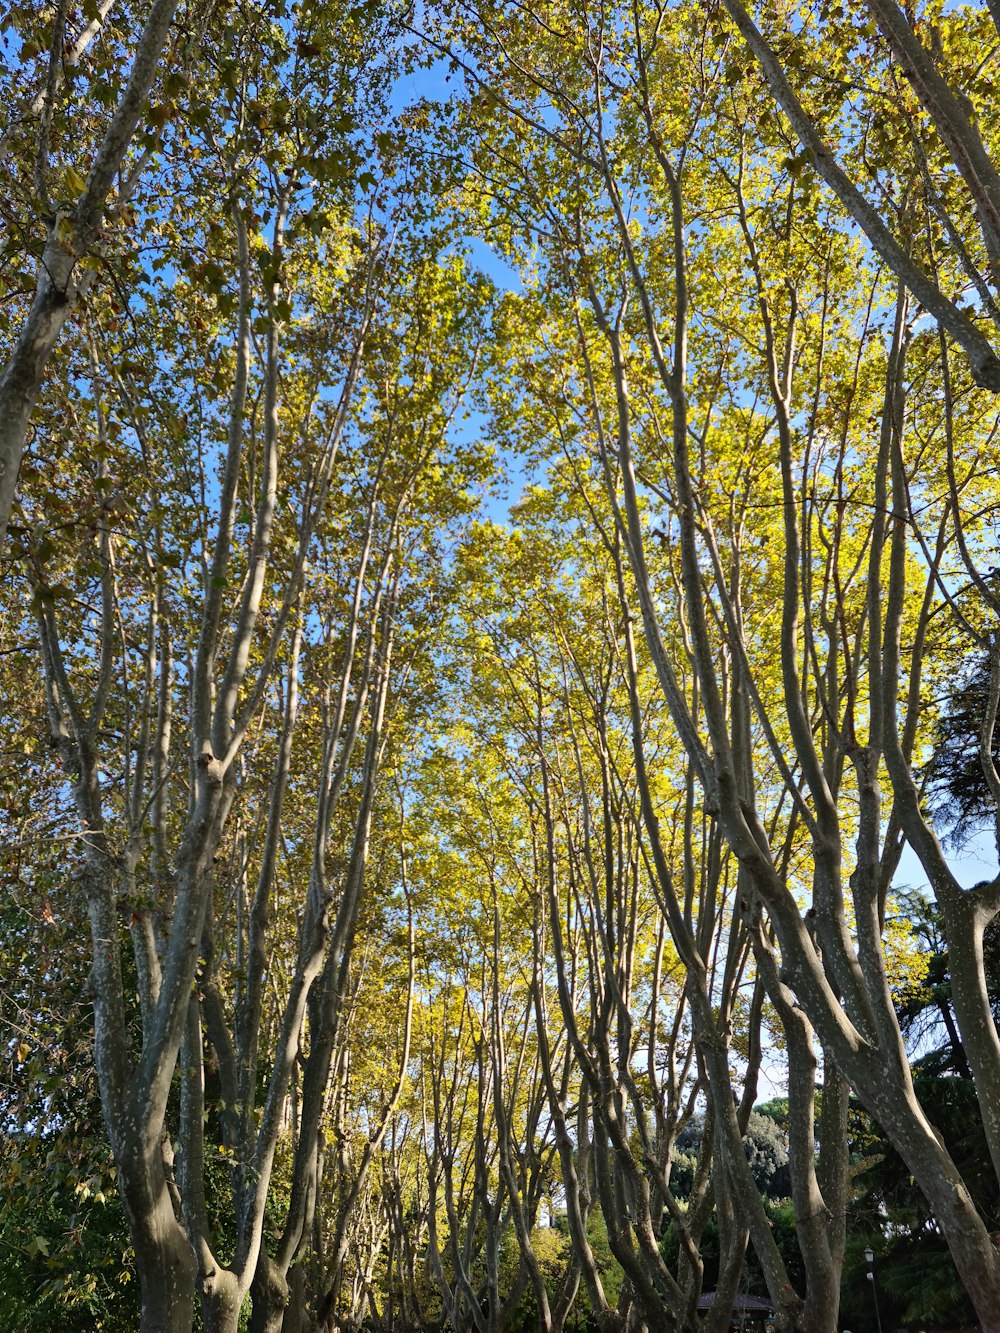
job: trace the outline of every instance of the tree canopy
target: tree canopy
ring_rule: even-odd
[[[0,1320],[5,1327],[371,1333],[726,1329],[740,1295],[764,1299],[782,1333],[874,1328],[876,1294],[887,1319],[1000,1327],[1000,1052],[996,918],[1000,910],[999,325],[998,6],[935,1],[556,3],[92,0],[9,8],[0,45],[4,241],[0,257],[0,936],[4,1038]]]

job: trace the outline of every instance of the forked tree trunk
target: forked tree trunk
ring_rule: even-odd
[[[240,1314],[243,1302],[235,1275],[228,1269],[219,1268],[203,1280],[201,1305],[204,1333],[238,1333]]]

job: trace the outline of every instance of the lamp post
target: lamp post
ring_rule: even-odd
[[[875,1308],[877,1329],[878,1333],[882,1333],[882,1328],[873,1266],[874,1260],[874,1250],[870,1247],[866,1247],[864,1254],[868,1267],[867,1279],[872,1283],[872,1291]]]

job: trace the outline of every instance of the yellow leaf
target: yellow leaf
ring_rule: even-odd
[[[56,224],[56,237],[60,245],[69,252],[73,254],[73,242],[75,238],[75,228],[71,218],[64,214],[58,217]]]
[[[65,184],[68,190],[75,195],[81,194],[86,189],[86,179],[74,166],[67,166],[64,171],[64,178]]]

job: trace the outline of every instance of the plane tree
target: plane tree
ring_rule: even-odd
[[[929,736],[923,702],[927,682],[953,660],[948,618],[972,641],[990,642],[993,601],[982,564],[996,507],[984,462],[994,424],[991,402],[960,378],[946,327],[938,334],[859,242],[793,155],[781,119],[760,119],[755,89],[732,81],[709,14],[658,6],[552,23],[482,8],[459,11],[453,49],[469,70],[468,120],[487,142],[468,141],[470,195],[491,238],[545,276],[524,306],[536,330],[541,382],[521,387],[521,398],[546,398],[560,360],[574,389],[578,420],[554,426],[558,446],[603,477],[628,571],[622,609],[634,598],[660,687],[703,797],[740,864],[748,916],[765,913],[756,956],[792,1044],[793,1140],[800,1144],[800,1216],[820,1219],[816,1236],[800,1226],[799,1241],[813,1250],[804,1314],[775,1267],[768,1285],[786,1321],[816,1328],[834,1320],[844,1216],[846,1082],[852,1085],[902,1154],[927,1195],[984,1325],[995,1318],[997,1266],[987,1227],[915,1094],[886,971],[883,939],[886,899],[904,839],[917,850],[948,920],[949,944],[960,971],[957,1006],[973,1047],[986,1135],[990,1140],[997,1040],[978,958],[981,931],[996,912],[996,883],[964,891],[944,858],[915,780]],[[813,1029],[826,1052],[829,1157],[812,1179]],[[978,590],[976,611],[957,606],[951,590],[959,579]],[[908,218],[918,228],[925,216],[918,198]]]
[[[488,312],[488,285],[466,278],[458,257],[443,258],[427,231],[392,237],[370,208],[354,218],[355,198],[340,173],[323,174],[327,140],[304,158],[294,124],[276,140],[262,107],[217,144],[207,128],[197,185],[172,219],[161,219],[156,267],[166,275],[129,306],[93,299],[77,340],[64,348],[65,383],[44,401],[38,418],[49,445],[25,480],[11,565],[12,605],[44,681],[51,752],[60,761],[76,835],[68,861],[90,913],[96,1070],[143,1291],[143,1328],[188,1328],[197,1284],[206,1327],[233,1328],[258,1267],[265,1206],[292,1078],[308,1031],[291,1198],[276,1269],[282,1280],[306,1233],[318,1181],[317,1141],[371,842],[376,796],[390,728],[408,716],[406,681],[429,679],[419,660],[435,621],[438,523],[459,520],[488,467],[472,441],[452,449],[449,430],[467,387]],[[205,1195],[206,1160],[221,1154],[232,1196],[230,1234],[214,1235]],[[275,909],[286,873],[302,915],[290,930]],[[268,983],[281,936],[290,959],[273,1006]],[[242,184],[218,206],[217,173],[239,167]],[[215,1103],[216,1146],[205,1143],[206,1088]],[[295,824],[286,826],[285,801],[295,794]],[[269,114],[279,116],[281,89],[272,87]]]
[[[738,83],[747,73],[746,56],[755,63],[807,162],[863,232],[879,257],[965,354],[975,383],[992,392],[1000,391],[1000,364],[993,346],[1000,317],[996,300],[1000,246],[1000,177],[988,113],[992,95],[991,48],[997,39],[1000,11],[993,0],[948,11],[939,3],[900,6],[892,0],[868,0],[859,4],[811,7],[797,12],[793,27],[783,6],[764,6],[758,12],[736,0],[721,0],[731,25],[718,26],[714,38],[728,51],[727,79]],[[847,129],[861,105],[879,152],[867,152]],[[908,204],[914,194],[922,201],[922,225],[914,228]]]

